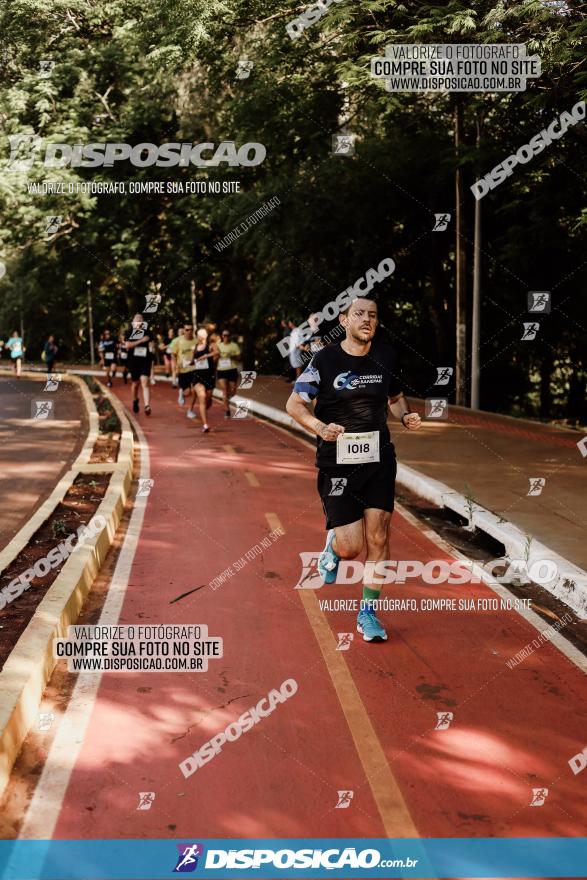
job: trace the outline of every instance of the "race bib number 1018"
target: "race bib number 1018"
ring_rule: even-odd
[[[379,431],[354,433],[346,433],[339,435],[337,439],[337,464],[357,464],[379,462],[380,458],[379,441]]]

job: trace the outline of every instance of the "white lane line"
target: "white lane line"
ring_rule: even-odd
[[[85,738],[88,725],[97,696],[102,674],[80,673],[70,699],[48,754],[45,765],[26,813],[18,839],[29,840],[51,839],[57,823],[69,781]],[[114,626],[118,622],[142,528],[147,502],[147,496],[136,497],[130,517],[128,527],[115,568],[99,622],[100,625]],[[147,440],[139,424],[127,413],[137,433],[140,451],[140,479],[148,479],[150,472],[150,460]]]

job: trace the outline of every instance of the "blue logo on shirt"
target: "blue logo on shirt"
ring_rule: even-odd
[[[333,383],[334,389],[338,391],[353,387],[357,380],[360,378],[357,374],[347,371],[336,376]]]

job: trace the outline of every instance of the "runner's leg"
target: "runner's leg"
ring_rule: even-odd
[[[391,512],[373,508],[367,508],[364,513],[365,533],[367,552],[366,563],[377,563],[389,558],[389,536],[391,517]],[[365,576],[370,582],[364,581],[363,598],[366,600],[379,598],[384,580],[384,574],[378,575],[373,572],[373,566],[366,566]]]
[[[347,525],[341,526],[335,528],[335,538],[332,546],[335,553],[342,559],[348,560],[353,559],[360,555],[363,549],[364,541],[364,524],[362,519]]]
[[[133,412],[138,413],[139,411],[139,378],[135,379],[131,377],[131,384],[133,405]]]
[[[206,390],[204,385],[198,383],[195,387],[195,392],[196,392],[199,411],[203,427],[207,427],[206,410],[207,410],[206,403]]]
[[[189,391],[191,395],[190,402],[186,414],[188,418],[192,419],[197,417],[196,415],[195,408],[198,401],[198,386],[191,381]]]
[[[228,418],[230,415],[230,411],[228,389],[228,383],[226,379],[218,378],[218,384],[219,388],[223,396],[223,402],[224,406],[225,414]]]
[[[376,615],[376,603],[379,598],[384,581],[385,575],[375,573],[374,568],[375,564],[384,560],[388,557],[389,531],[391,516],[390,512],[376,508],[366,508],[364,512],[365,534],[367,549],[367,557],[364,576],[363,595],[360,611],[357,618],[357,630],[363,634],[364,641],[387,641],[387,633]]]
[[[145,375],[140,375],[140,383],[142,387],[142,391],[145,410],[146,414],[150,414],[150,397],[149,376]],[[137,396],[138,394],[138,387],[137,389]]]

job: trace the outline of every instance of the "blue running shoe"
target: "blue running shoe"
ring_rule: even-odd
[[[359,612],[357,619],[357,631],[362,634],[365,641],[384,641],[388,639],[388,635],[378,619],[373,608],[368,604],[364,609]]]
[[[325,583],[334,583],[336,579],[340,557],[332,550],[332,545],[335,535],[335,530],[331,529],[328,534],[325,547],[320,556],[318,562],[318,570],[320,575]]]

